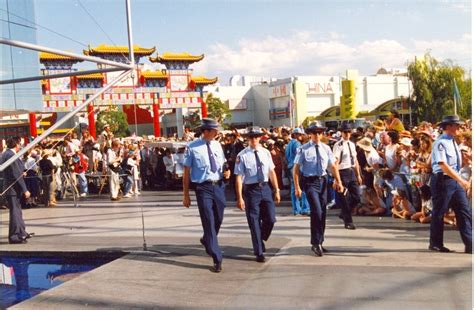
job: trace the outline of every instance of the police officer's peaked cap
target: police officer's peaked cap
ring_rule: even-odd
[[[339,130],[343,132],[346,131],[352,131],[352,128],[349,123],[343,123]]]
[[[313,122],[305,129],[306,133],[311,133],[324,131],[327,129],[320,121],[317,121]]]
[[[449,124],[456,124],[463,125],[464,123],[465,122],[461,121],[458,115],[447,115],[449,116],[444,116],[442,121],[437,125],[440,127],[444,127]]]
[[[259,137],[265,135],[265,134],[261,129],[260,127],[254,126],[250,126],[252,127],[248,127],[244,135],[248,137]]]
[[[201,124],[200,129],[202,130],[211,129],[222,130],[222,128],[218,122],[214,119],[210,118],[204,118],[201,120]]]

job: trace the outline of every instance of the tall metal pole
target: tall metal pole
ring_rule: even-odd
[[[126,0],[126,11],[127,21],[128,41],[129,49],[130,65],[133,69],[131,73],[132,82],[134,81],[135,71],[135,61],[134,54],[133,41],[132,26],[131,11],[130,0]],[[137,107],[136,100],[134,103],[135,129],[135,134],[138,136],[137,116],[136,111]]]

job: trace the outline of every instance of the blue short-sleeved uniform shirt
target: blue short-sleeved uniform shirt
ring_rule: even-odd
[[[297,153],[295,157],[294,164],[298,164],[300,167],[300,171],[303,175],[307,177],[314,176],[321,176],[326,175],[326,171],[329,166],[330,165],[334,164],[335,160],[333,153],[328,145],[321,143],[323,142],[318,143],[319,147],[319,151],[321,158],[321,163],[322,171],[318,171],[317,164],[317,155],[314,141],[310,141],[298,148]]]
[[[439,162],[443,162],[450,166],[454,170],[458,172],[462,166],[462,157],[459,148],[456,143],[453,137],[447,134],[441,134],[438,138],[433,144],[431,156],[432,160],[432,167],[433,173],[437,173],[442,172]],[[459,166],[457,165],[459,160]]]
[[[247,147],[238,154],[234,170],[234,174],[243,176],[243,184],[251,184],[258,183],[257,166],[256,157],[254,151],[256,150],[249,147]],[[258,156],[262,164],[262,170],[264,178],[264,182],[268,182],[269,176],[269,172],[275,167],[272,159],[271,154],[268,150],[260,146],[256,149],[258,153]]]
[[[210,162],[209,155],[205,139],[200,138],[189,143],[186,149],[184,157],[184,166],[191,168],[190,176],[191,182],[200,183],[207,181],[217,181],[223,179],[222,166],[226,162],[223,150],[219,142],[214,140],[210,142],[210,148],[214,156],[218,168],[216,172],[212,172]]]
[[[295,156],[296,156],[297,150],[300,146],[301,148],[301,142],[296,139],[292,139],[288,144],[285,150],[285,154],[288,164],[288,168],[291,169],[293,168]]]

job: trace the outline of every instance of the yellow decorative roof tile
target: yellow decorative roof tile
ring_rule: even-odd
[[[188,53],[184,52],[185,53],[171,53],[167,52],[162,55],[157,55],[157,57],[149,57],[150,62],[157,62],[161,63],[171,61],[182,61],[193,62],[197,62],[203,59],[204,58],[204,54],[200,55],[192,55]]]
[[[94,73],[90,74],[80,75],[76,76],[77,79],[103,79],[103,77],[104,77],[102,73]]]
[[[213,84],[217,82],[218,80],[218,78],[217,77],[213,78],[207,78],[203,76],[195,76],[191,77],[192,82],[193,81],[197,84],[204,84],[208,85],[209,84]]]
[[[129,54],[129,46],[113,46],[101,44],[96,47],[89,46],[88,50],[82,50],[85,55],[91,56],[103,54]],[[143,55],[148,56],[154,53],[156,49],[155,47],[149,48],[144,48],[138,45],[134,45],[134,54]]]
[[[168,79],[168,75],[167,73],[160,70],[156,71],[145,71],[141,72],[141,76],[148,79]]]
[[[53,60],[73,60],[79,62],[81,62],[84,61],[73,57],[65,56],[52,53],[42,52],[40,52],[39,55],[40,61]]]

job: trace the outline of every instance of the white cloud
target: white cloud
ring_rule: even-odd
[[[406,46],[397,40],[383,39],[368,41],[350,45],[344,41],[344,37],[336,33],[322,34],[301,31],[285,37],[268,36],[262,39],[250,38],[243,38],[237,42],[237,46],[233,47],[219,42],[211,45],[204,60],[193,66],[195,74],[215,75],[225,79],[235,74],[246,75],[281,77],[286,77],[292,75],[335,75],[344,73],[346,69],[358,69],[361,74],[373,74],[381,67],[405,67],[408,61],[416,55],[422,55],[429,49],[433,56],[442,59],[449,58],[464,64],[471,64],[471,35],[467,34],[451,40],[441,40],[423,41],[417,40],[409,41]]]

